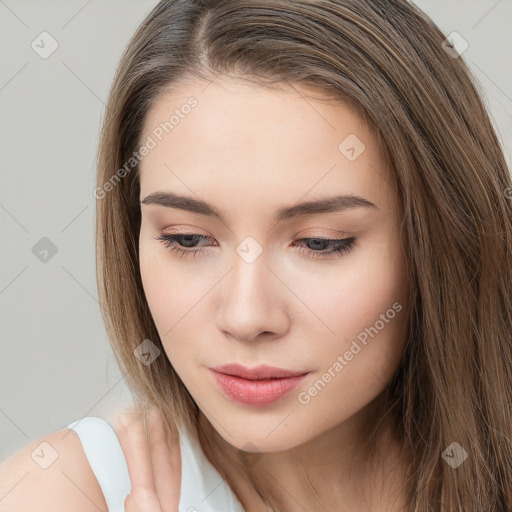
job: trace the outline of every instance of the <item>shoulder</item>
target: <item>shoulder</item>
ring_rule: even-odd
[[[0,512],[14,512],[32,510],[46,512],[95,512],[107,510],[107,505],[100,486],[90,466],[78,435],[74,430],[66,428],[41,437],[25,446],[0,465]]]

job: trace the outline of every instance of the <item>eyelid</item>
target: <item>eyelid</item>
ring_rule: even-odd
[[[177,228],[175,227],[171,227],[159,229],[158,231],[161,232],[171,235],[178,234],[200,234],[205,236],[209,236],[204,233],[200,233],[197,231],[205,231],[200,228],[193,226],[184,225],[186,226],[184,227]]]
[[[310,239],[314,238],[325,239],[338,239],[349,238],[356,235],[350,232],[320,227],[312,227],[301,231],[292,236],[292,239]],[[180,228],[172,227],[157,230],[160,234],[169,235],[199,235],[212,240],[215,238],[200,228],[194,226],[186,225]],[[311,234],[309,230],[315,230]]]
[[[330,230],[325,228],[309,228],[307,229],[318,230],[311,233],[306,229],[306,232],[302,231],[296,234],[293,238],[323,238],[336,239],[347,238],[355,235],[345,231],[334,230]]]
[[[353,250],[356,237],[341,238],[315,237],[297,238],[291,246],[297,247],[298,252],[304,254],[309,258],[316,260],[337,258],[349,253]],[[167,249],[172,252],[177,253],[179,257],[194,256],[199,253],[199,254],[207,252],[206,248],[188,248],[177,247],[175,239],[185,236],[199,237],[205,239],[215,239],[198,234],[189,233],[172,235],[161,232],[156,240],[161,241]],[[325,252],[308,249],[301,246],[296,246],[297,242],[307,241],[316,240],[323,240],[337,244],[334,249]]]

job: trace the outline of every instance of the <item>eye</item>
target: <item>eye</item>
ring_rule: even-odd
[[[319,252],[316,250],[304,249],[303,247],[299,247],[299,252],[306,252],[310,257],[317,258],[326,258],[332,255],[337,254],[341,255],[341,254],[350,252],[356,239],[355,237],[350,237],[348,238],[339,239],[317,238],[307,238],[299,239],[298,242],[307,242],[307,244],[317,249],[324,249],[329,246],[334,247],[334,248],[326,252]]]
[[[320,238],[316,238],[305,238],[297,240],[294,244],[298,242],[305,242],[314,248],[312,249],[299,246],[299,252],[307,254],[308,257],[320,259],[335,255],[339,255],[350,252],[356,239],[355,237],[339,239]],[[195,234],[177,234],[171,235],[160,232],[156,240],[161,241],[166,248],[176,253],[180,257],[190,255],[194,256],[197,253],[205,252],[208,249],[192,247],[201,240],[214,240],[211,238],[203,235]],[[330,245],[333,249],[325,251]]]
[[[203,235],[195,234],[181,234],[169,235],[161,232],[156,239],[161,241],[165,247],[176,253],[181,257],[190,254],[194,255],[198,252],[203,252],[205,249],[198,249],[194,248],[190,249],[184,249],[177,246],[178,242],[181,246],[189,247],[201,239],[211,240],[210,238]]]

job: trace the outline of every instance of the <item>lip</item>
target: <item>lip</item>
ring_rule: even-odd
[[[266,366],[261,366],[250,370],[239,365],[229,366],[229,371],[243,373],[253,378],[246,378],[232,374],[222,373],[212,368],[209,368],[213,374],[220,389],[228,398],[242,404],[256,406],[262,406],[274,403],[283,398],[299,385],[300,383],[309,373],[289,371]],[[263,374],[273,374],[274,378],[254,378],[255,374],[260,376]],[[278,373],[282,374],[286,372],[286,376],[277,376]],[[223,372],[226,372],[226,366],[223,366]]]
[[[289,370],[265,365],[260,365],[253,368],[249,368],[237,363],[209,367],[212,370],[227,375],[241,377],[248,380],[263,379],[272,379],[293,377],[306,374],[310,372]]]

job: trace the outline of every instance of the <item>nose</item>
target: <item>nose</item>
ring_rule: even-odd
[[[269,266],[265,258],[261,257],[249,264],[241,258],[235,259],[233,268],[223,281],[219,300],[217,320],[217,326],[227,337],[234,338],[240,341],[254,342],[260,338],[276,338],[284,336],[290,327],[287,300],[290,300],[290,292]]]

